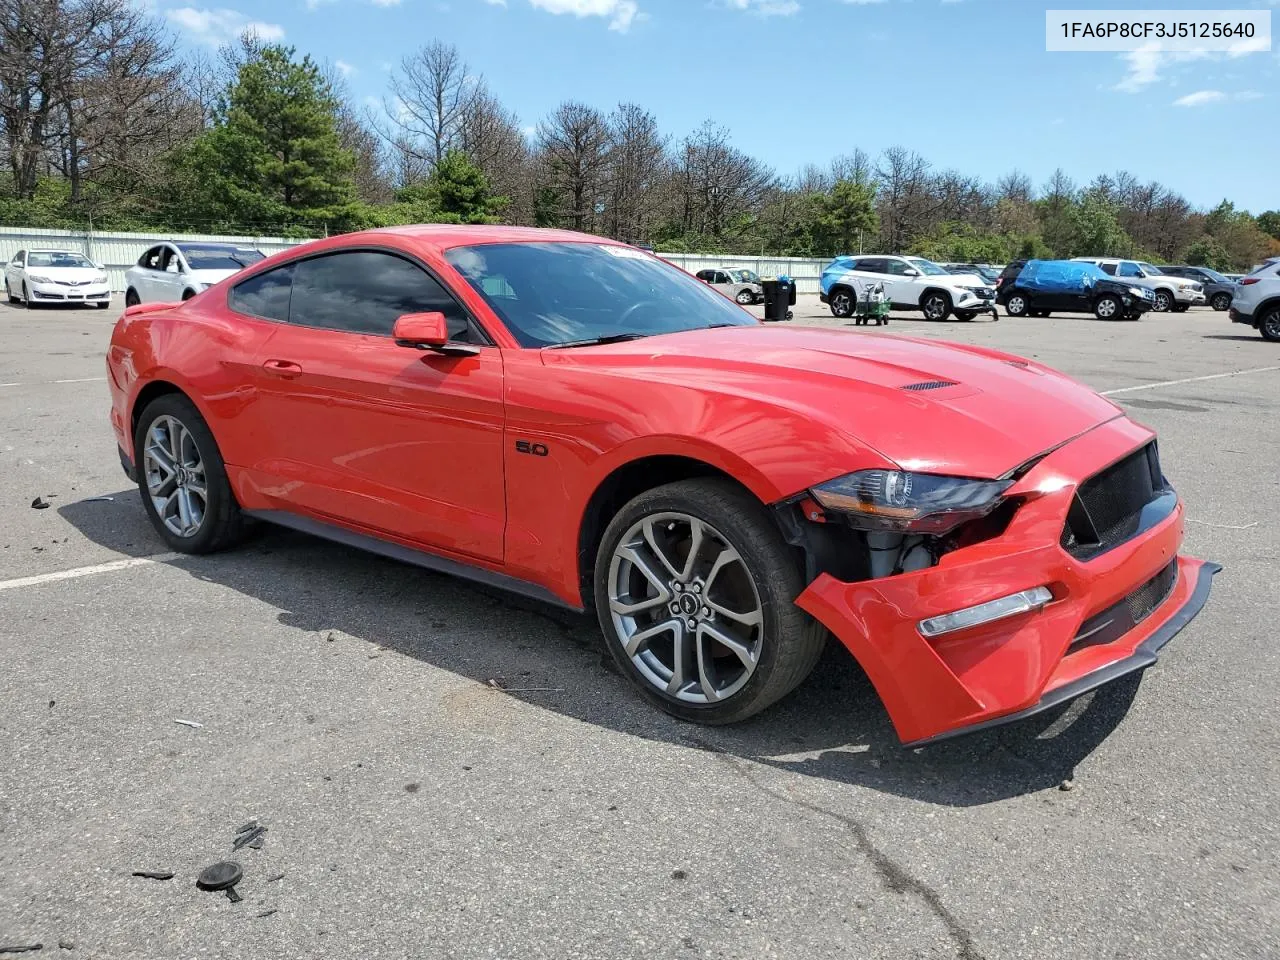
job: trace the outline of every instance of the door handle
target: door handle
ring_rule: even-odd
[[[291,361],[279,360],[268,360],[263,363],[263,369],[267,374],[284,379],[292,379],[302,375],[303,371],[300,365]]]

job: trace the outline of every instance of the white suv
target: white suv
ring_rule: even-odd
[[[1267,341],[1280,342],[1280,256],[1268,260],[1239,281],[1239,291],[1233,294],[1229,315],[1232,322],[1244,323],[1256,328]]]
[[[980,313],[989,313],[996,319],[1000,319],[994,303],[995,288],[977,275],[950,273],[931,261],[920,257],[869,255],[839,257],[823,272],[821,282],[821,301],[830,305],[833,315],[844,318],[852,315],[856,292],[851,298],[849,291],[855,291],[870,281],[883,283],[885,292],[896,310],[921,310],[928,320],[943,321],[953,312],[960,320],[971,320]]]
[[[1113,258],[1075,257],[1076,261],[1096,263],[1105,273],[1152,290],[1154,294],[1154,311],[1159,312],[1184,312],[1192,306],[1205,304],[1207,300],[1202,283],[1162,273],[1159,268],[1147,262]]]

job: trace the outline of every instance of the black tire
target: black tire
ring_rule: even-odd
[[[976,311],[964,310],[958,310],[954,312],[957,319],[963,322],[968,322],[973,320],[977,315]]]
[[[848,287],[836,286],[829,292],[828,303],[833,316],[840,319],[847,319],[852,316],[856,310],[856,293]]]
[[[1264,339],[1271,342],[1280,342],[1280,304],[1274,304],[1265,308],[1258,321],[1258,330]]]
[[[125,306],[128,307],[135,306],[140,304],[140,298],[135,289],[130,288],[126,291],[125,298]]]
[[[1185,313],[1190,309],[1190,304],[1175,304],[1171,307],[1171,312],[1180,314]]]
[[[754,294],[749,289],[744,289],[737,294],[735,299],[738,304],[744,306],[754,304],[755,300]],[[184,300],[189,299],[195,293],[188,291],[184,295]]]
[[[184,290],[181,300],[185,302],[196,296],[196,291],[189,288]]]
[[[6,297],[8,303],[13,304],[19,302],[19,297],[14,294],[10,288],[6,277],[4,284],[4,289]]]
[[[1172,310],[1176,302],[1171,291],[1161,289],[1155,290],[1153,305],[1153,310],[1160,313],[1169,312]]]
[[[30,310],[34,309],[28,284],[24,280],[22,288],[23,292],[24,309]]]
[[[1231,294],[1221,292],[1213,296],[1211,302],[1211,306],[1215,311],[1222,312],[1229,310],[1232,300]]]
[[[1118,320],[1125,316],[1124,306],[1118,296],[1107,294],[1098,298],[1094,305],[1094,312],[1096,319],[1107,321]]]
[[[1030,314],[1030,302],[1024,293],[1016,291],[1009,295],[1005,305],[1005,309],[1008,316],[1013,317],[1021,317]]]
[[[952,303],[950,295],[944,291],[936,290],[927,290],[920,300],[920,307],[926,319],[936,322],[942,322],[948,319],[952,311]]]
[[[110,301],[98,302],[96,305],[98,309],[107,309],[110,305]]]
[[[709,725],[731,724],[759,713],[795,689],[813,670],[826,644],[827,633],[824,627],[795,606],[794,601],[804,588],[800,564],[761,504],[733,482],[721,479],[694,479],[660,486],[639,495],[622,508],[607,527],[597,555],[594,574],[595,602],[599,623],[614,661],[649,702],[682,720]],[[742,566],[754,585],[761,606],[760,653],[754,672],[740,689],[715,703],[696,704],[677,699],[648,681],[626,653],[614,623],[610,603],[610,572],[615,550],[630,529],[648,515],[678,513],[697,518],[720,532],[742,559]]]
[[[191,554],[206,554],[225,549],[241,539],[247,524],[228,481],[224,463],[214,437],[200,413],[189,398],[172,392],[155,399],[140,414],[134,436],[134,458],[140,491],[146,513],[160,536],[173,551]],[[189,432],[198,450],[203,467],[207,494],[205,515],[198,531],[192,536],[180,536],[169,529],[161,519],[149,493],[143,452],[148,431],[156,420],[163,416],[172,417]]]

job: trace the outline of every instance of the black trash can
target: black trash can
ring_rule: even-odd
[[[796,291],[794,282],[788,278],[784,277],[775,279],[765,279],[761,281],[764,298],[764,321],[769,322],[778,322],[785,321],[791,318],[789,307],[796,303]]]

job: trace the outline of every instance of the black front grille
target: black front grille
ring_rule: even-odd
[[[1152,578],[1112,607],[1090,618],[1083,623],[1069,649],[1069,653],[1088,647],[1109,644],[1121,638],[1147,619],[1171,594],[1177,581],[1177,564],[1174,560]]]
[[[1172,494],[1162,474],[1154,441],[1090,478],[1080,486],[1073,500],[1060,540],[1062,547],[1076,559],[1089,559],[1117,546],[1140,532],[1144,508],[1163,496]]]

